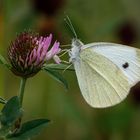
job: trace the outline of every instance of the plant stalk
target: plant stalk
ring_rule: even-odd
[[[19,99],[21,107],[22,107],[23,99],[24,95],[24,91],[26,82],[26,78],[24,78],[22,77],[21,79],[19,93]]]

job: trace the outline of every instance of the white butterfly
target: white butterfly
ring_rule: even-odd
[[[70,58],[70,62],[72,62],[74,66],[80,89],[84,98],[88,104],[92,106],[92,107],[101,108],[112,106],[119,103],[123,100],[125,99],[129,92],[131,87],[133,87],[140,79],[140,50],[138,49],[123,45],[111,43],[100,42],[96,43],[92,43],[84,45],[79,39],[73,39],[72,42],[71,46],[72,46],[70,53],[69,52]],[[69,25],[77,38],[76,34],[72,25],[69,19],[68,18],[69,24]]]

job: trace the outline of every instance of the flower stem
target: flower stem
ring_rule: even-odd
[[[22,106],[23,99],[25,86],[26,82],[26,78],[22,78],[20,83],[19,96],[20,105]]]

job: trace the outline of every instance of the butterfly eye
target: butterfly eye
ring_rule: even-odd
[[[76,46],[81,46],[81,43],[80,42],[76,40],[75,43]]]

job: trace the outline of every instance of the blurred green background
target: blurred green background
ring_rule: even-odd
[[[54,38],[59,40],[63,44],[70,44],[72,37],[70,32],[63,21],[66,13],[71,19],[79,38],[85,43],[98,41],[105,41],[126,44],[131,46],[140,47],[140,0],[63,0],[0,0],[0,53],[6,57],[6,51],[11,41],[15,38],[16,34],[26,29],[31,29],[38,32],[43,35],[48,35],[51,31],[54,35]],[[96,109],[92,108],[86,103],[81,95],[76,78],[75,73],[73,72],[65,72],[64,76],[67,80],[69,84],[69,90],[67,91],[58,83],[49,77],[46,73],[41,72],[34,77],[29,79],[26,87],[24,101],[24,120],[28,120],[43,117],[50,119],[53,121],[43,133],[34,140],[140,140],[140,85],[138,84],[132,89],[127,99],[118,105],[107,109]],[[19,83],[19,78],[14,76],[12,73],[0,66],[0,96],[5,97],[6,99],[18,93]]]

